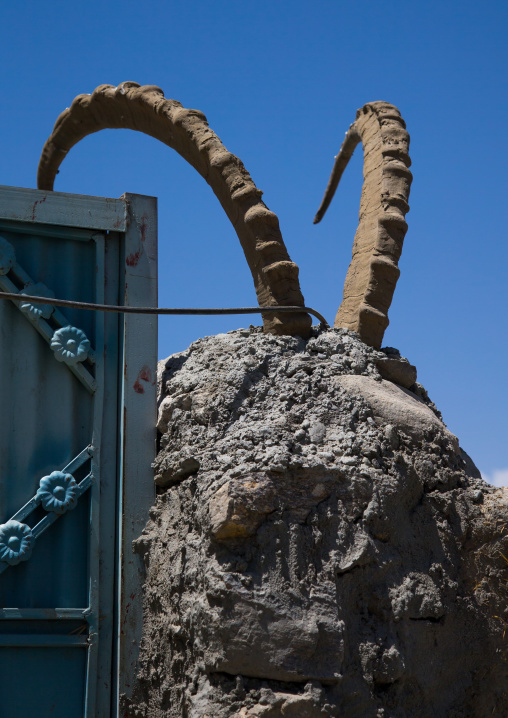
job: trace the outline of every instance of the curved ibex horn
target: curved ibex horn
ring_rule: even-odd
[[[58,118],[52,133],[44,145],[38,169],[37,181],[39,189],[52,190],[58,169],[69,150],[85,136],[106,128],[124,128],[144,132],[173,148],[201,174],[211,187],[233,225],[239,238],[253,277],[259,306],[304,306],[304,300],[299,286],[297,265],[291,261],[282,238],[277,217],[261,200],[262,193],[256,186],[240,160],[226,149],[216,134],[211,130],[203,113],[183,107],[179,102],[164,98],[163,90],[154,86],[144,86],[126,81],[117,87],[106,85],[99,86],[91,95],[80,95]],[[269,333],[308,336],[311,323],[309,315],[303,312],[294,314],[285,313],[264,315],[264,330]]]
[[[353,254],[344,285],[343,299],[335,319],[334,328],[344,327],[357,331],[364,342],[379,349],[389,322],[387,315],[400,272],[398,264],[407,227],[405,215],[409,210],[408,200],[412,176],[410,171],[409,138],[405,123],[396,107],[386,102],[371,102],[358,110],[356,118],[347,133],[336,160],[323,200],[314,220],[316,224],[322,219],[331,201],[346,166],[358,143],[362,141],[364,152],[363,185],[360,205],[359,222],[353,245]]]

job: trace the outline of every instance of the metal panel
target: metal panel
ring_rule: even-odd
[[[44,308],[0,300],[0,397],[4,410],[0,416],[0,592],[0,688],[3,716],[12,718],[29,712],[42,718],[58,715],[67,718],[118,715],[118,674],[122,693],[135,670],[141,623],[140,591],[143,567],[132,554],[131,543],[140,534],[155,496],[150,466],[155,452],[155,402],[156,324],[153,318],[122,316],[71,309],[41,312]],[[0,287],[7,291],[23,291],[29,283],[43,283],[56,297],[100,303],[156,304],[156,200],[128,195],[118,201],[0,187]],[[29,672],[40,690],[23,692],[22,675]],[[126,598],[135,595],[135,605]]]
[[[0,674],[2,686],[19,686],[17,698],[9,700],[9,692],[2,694],[2,718],[20,718],[26,716],[42,716],[49,715],[56,718],[70,718],[81,713],[85,692],[86,648],[55,646],[49,647],[22,646],[24,647],[0,648]],[[33,707],[29,713],[26,712],[26,698],[31,696]],[[54,681],[55,673],[58,677],[58,681]],[[41,699],[45,701],[47,707],[41,703]],[[71,685],[73,690],[67,690]]]

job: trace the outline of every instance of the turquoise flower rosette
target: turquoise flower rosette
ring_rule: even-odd
[[[20,306],[21,311],[35,321],[41,317],[44,319],[48,319],[54,311],[55,307],[51,305],[41,304],[33,304],[27,301],[21,301]],[[36,296],[41,296],[50,299],[54,298],[54,293],[42,283],[38,282],[39,283],[30,283],[26,285],[20,295],[22,298],[24,294]]]
[[[40,481],[40,487],[37,492],[36,497],[38,501],[46,511],[55,513],[61,515],[76,507],[78,499],[78,487],[73,475],[56,471],[47,476],[43,477]]]
[[[90,343],[84,332],[77,327],[67,326],[55,331],[51,340],[51,347],[57,360],[72,366],[84,361],[88,356],[90,349]]]
[[[14,520],[10,520],[4,524],[0,525],[0,560],[11,565],[16,565],[29,559],[32,553],[34,539],[30,527],[24,524]]]

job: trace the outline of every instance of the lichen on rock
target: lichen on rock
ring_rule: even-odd
[[[419,383],[406,387],[411,371],[392,362],[410,365],[391,351],[375,351],[350,330],[314,331],[310,339],[262,334],[260,327],[200,339],[188,349],[160,363],[160,451],[154,466],[159,493],[146,529],[133,548],[145,556],[146,577],[139,679],[131,701],[124,701],[125,715],[159,718],[316,718],[323,716],[414,718],[505,715],[508,707],[505,622],[508,540],[503,532],[508,513],[504,492],[487,487]],[[379,374],[387,358],[393,378],[402,377],[399,385]]]

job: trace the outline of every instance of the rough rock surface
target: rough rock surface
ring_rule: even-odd
[[[155,466],[159,495],[146,530],[133,549],[144,555],[147,569],[139,680],[132,703],[124,705],[124,715],[151,718],[316,718],[326,716],[369,718],[503,716],[508,713],[506,602],[508,574],[507,493],[490,488],[442,422],[440,415],[418,382],[407,389],[380,377],[378,361],[398,356],[373,350],[348,329],[317,333],[308,340],[267,335],[255,328],[198,340],[189,349],[160,363],[160,451]]]

